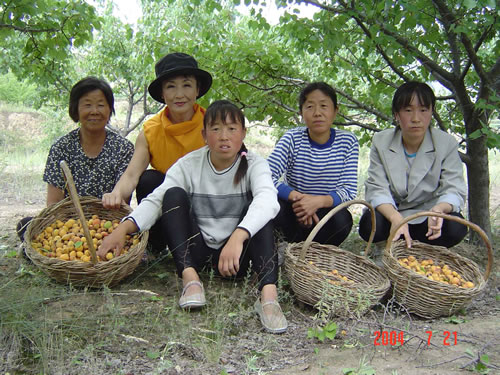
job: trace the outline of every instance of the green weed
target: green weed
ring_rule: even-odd
[[[376,375],[376,371],[369,365],[365,362],[365,357],[360,360],[359,366],[356,368],[343,368],[342,371],[344,375]]]
[[[315,338],[322,342],[324,342],[326,338],[332,342],[335,338],[337,331],[337,324],[334,322],[330,322],[326,324],[326,325],[313,328],[309,328],[308,331],[307,337],[310,338]]]

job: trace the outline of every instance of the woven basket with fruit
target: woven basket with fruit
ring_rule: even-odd
[[[94,197],[78,197],[70,171],[66,164],[62,161],[61,166],[65,175],[70,196],[59,202],[41,211],[30,223],[25,234],[25,247],[27,256],[45,273],[59,282],[68,283],[78,286],[100,287],[104,285],[110,286],[114,285],[133,272],[141,260],[148,240],[148,231],[135,236],[128,236],[126,244],[120,255],[113,257],[113,253],[108,253],[105,260],[98,259],[96,251],[105,236],[109,235],[123,217],[130,213],[130,207],[124,205],[119,210],[109,210],[104,208],[100,200]]]
[[[359,315],[364,313],[379,301],[390,287],[390,283],[383,270],[367,259],[332,245],[326,245],[313,242],[314,237],[328,220],[339,211],[353,204],[363,204],[371,210],[373,224],[375,219],[373,208],[366,202],[362,200],[354,200],[337,206],[326,215],[318,223],[304,242],[289,244],[285,252],[285,270],[297,300],[316,307],[319,302],[329,305],[329,312],[333,315],[340,316]],[[370,247],[374,234],[373,229],[365,251],[365,257],[369,252]]]
[[[392,282],[396,300],[410,312],[425,318],[436,318],[442,316],[449,316],[465,306],[485,288],[493,263],[493,255],[491,245],[485,233],[476,225],[458,217],[432,212],[421,212],[405,218],[390,234],[384,254],[383,263]],[[408,249],[404,240],[393,242],[394,233],[404,224],[420,216],[435,216],[460,222],[474,230],[479,234],[485,243],[488,253],[488,262],[484,278],[475,262],[444,247],[431,245],[412,240],[412,247]]]

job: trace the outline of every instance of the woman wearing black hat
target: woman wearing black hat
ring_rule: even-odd
[[[165,172],[182,156],[201,147],[205,144],[202,136],[204,109],[195,102],[208,91],[212,82],[212,76],[207,72],[198,68],[197,62],[192,56],[182,53],[171,53],[159,60],[155,66],[156,79],[150,84],[148,90],[152,98],[167,105],[162,110],[144,123],[143,129],[137,137],[134,154],[128,167],[111,193],[103,195],[102,201],[105,208],[118,208],[122,202],[128,201],[135,188],[138,203],[163,182]],[[150,242],[156,250],[161,250],[166,246],[160,233],[155,234],[154,226],[150,233]],[[153,169],[145,170],[150,163]]]

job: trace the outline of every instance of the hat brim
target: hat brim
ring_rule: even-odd
[[[162,96],[162,82],[166,79],[170,77],[182,75],[194,75],[199,82],[199,93],[197,99],[203,96],[210,89],[212,82],[212,77],[210,73],[201,69],[189,68],[181,68],[176,70],[170,71],[163,74],[156,78],[148,87],[148,91],[152,98],[161,103],[165,103]]]

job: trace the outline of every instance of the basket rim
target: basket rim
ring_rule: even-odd
[[[92,264],[91,262],[75,261],[67,261],[56,258],[49,258],[40,254],[30,245],[35,235],[42,232],[47,223],[42,222],[57,216],[58,212],[65,209],[69,212],[69,207],[72,207],[72,201],[67,197],[59,202],[43,209],[29,224],[23,241],[27,256],[43,271],[56,280],[62,281],[50,274],[52,272],[65,272],[69,274],[73,274],[85,272],[88,273],[86,283],[92,284],[91,276],[98,278],[98,276],[113,269],[117,270],[128,267],[140,257],[146,248],[149,232],[145,231],[141,232],[140,242],[130,248],[128,252],[112,259],[108,261],[103,261]],[[110,215],[123,216],[128,214],[131,210],[129,206],[123,204],[118,210],[105,210],[100,199],[89,196],[81,197],[81,201],[87,210],[89,205],[98,210],[101,209]],[[116,282],[121,280],[122,276],[119,280],[115,280],[116,276],[112,276],[108,284],[111,285]],[[31,233],[35,230],[39,231],[35,233]],[[68,276],[68,281],[72,278]],[[74,211],[72,216],[75,217]],[[105,283],[98,283],[101,285]]]
[[[407,223],[417,218],[425,216],[433,216],[457,222],[467,226],[477,232],[485,243],[487,252],[488,260],[484,276],[484,278],[487,282],[491,273],[494,259],[491,242],[485,232],[477,225],[460,217],[450,215],[438,212],[428,211],[422,211],[406,217],[395,226],[391,231],[387,240],[384,253],[393,258],[392,249],[393,240],[398,230]],[[425,244],[432,247],[438,247],[438,246],[430,244]]]
[[[398,258],[392,254],[393,247],[406,252],[407,248],[398,245],[405,242],[404,240],[398,240],[391,245],[391,254],[384,254],[383,261],[384,265],[389,276],[393,276],[394,279],[408,279],[408,277],[416,278],[427,284],[447,289],[451,291],[456,291],[457,286],[444,283],[430,279],[418,273],[404,267],[398,262]],[[436,257],[454,257],[456,261],[462,262],[472,268],[480,279],[476,277],[471,281],[475,281],[475,286],[472,288],[460,288],[460,292],[465,293],[469,292],[473,294],[481,290],[485,287],[487,281],[484,277],[477,263],[466,257],[451,251],[444,247],[438,247],[417,241],[413,241],[415,247],[420,248],[432,249],[433,252],[437,252]],[[397,274],[409,275],[405,277]]]
[[[362,286],[364,287],[377,285],[382,285],[390,287],[390,281],[384,269],[378,266],[365,257],[353,253],[333,245],[327,245],[312,241],[309,246],[314,245],[328,248],[334,251],[347,258],[354,268],[362,273],[366,273],[367,271],[366,267],[369,267],[371,271],[376,272],[379,283],[366,284],[353,280],[353,283],[346,283],[345,286]],[[285,255],[288,261],[292,262],[294,267],[306,267],[310,272],[318,275],[325,276],[321,271],[314,269],[312,265],[305,260],[296,255],[291,252],[291,248],[300,248],[305,241],[297,243],[290,243],[285,250]],[[291,265],[285,262],[285,266],[291,267]]]
[[[365,249],[364,254],[366,258],[371,250],[371,246],[375,234],[376,224],[376,220],[375,211],[372,205],[366,201],[361,199],[356,199],[347,201],[340,204],[331,209],[315,226],[304,241],[298,243],[304,243],[300,253],[300,258],[304,259],[308,248],[313,241],[316,235],[321,229],[337,212],[354,204],[361,204],[365,206],[370,210],[372,223],[370,236]]]

